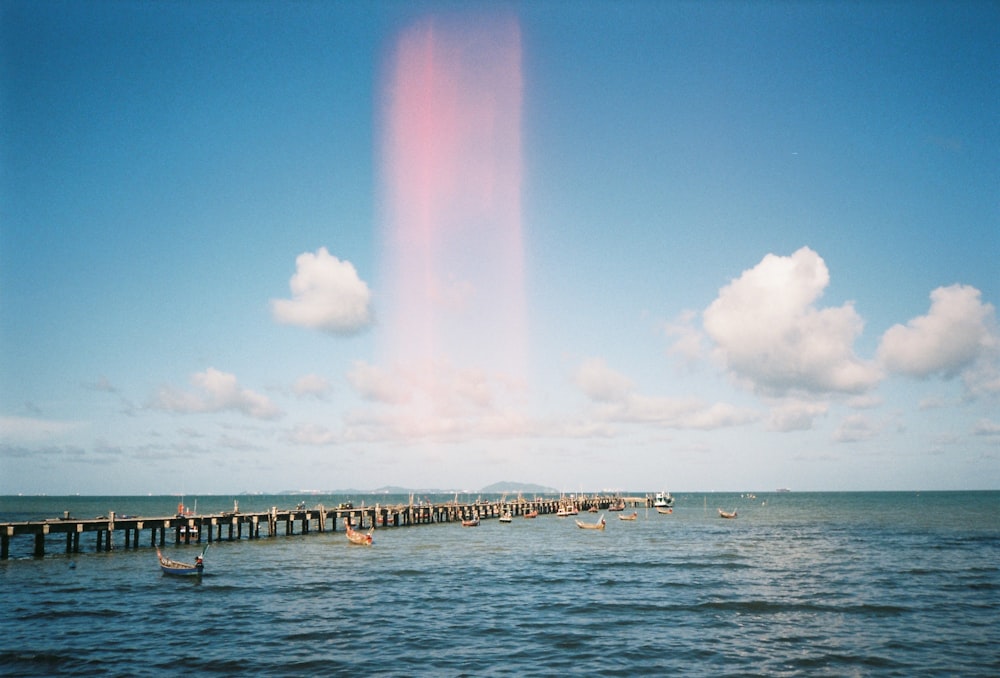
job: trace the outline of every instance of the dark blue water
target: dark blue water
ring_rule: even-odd
[[[12,559],[0,564],[0,675],[435,675],[710,675],[1000,676],[1000,492],[969,493],[910,493],[762,494],[753,500],[734,495],[679,494],[672,516],[639,509],[639,520],[628,523],[609,513],[605,532],[578,529],[571,519],[542,516],[505,525],[489,519],[476,529],[447,524],[378,530],[373,548],[350,546],[341,532],[212,544],[201,582],[161,576],[152,548],[62,555],[63,538],[55,537],[44,560],[30,559],[31,538],[15,538]],[[177,501],[161,498],[6,498],[0,501],[0,521],[37,513],[50,518],[70,509],[81,518],[108,512],[169,515]],[[300,498],[240,498],[242,510],[293,506]],[[231,509],[232,497],[199,498],[199,512]],[[201,546],[169,546],[171,556],[193,558]],[[716,507],[739,510],[737,520],[720,520]],[[314,502],[335,505],[337,497]]]

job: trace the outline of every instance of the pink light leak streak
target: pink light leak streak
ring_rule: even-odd
[[[388,364],[449,364],[524,377],[526,333],[521,205],[521,118],[522,88],[520,28],[515,18],[479,22],[427,20],[400,34],[383,83],[381,158],[382,204],[382,288],[379,318],[383,358]]]

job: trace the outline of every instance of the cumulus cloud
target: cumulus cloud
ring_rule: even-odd
[[[271,302],[273,317],[280,323],[320,330],[335,335],[352,335],[362,330],[371,324],[371,293],[366,283],[360,279],[353,265],[347,261],[341,261],[330,254],[324,246],[314,253],[306,252],[296,258],[296,271],[289,283],[293,299],[276,299]]]
[[[854,355],[853,344],[863,329],[863,322],[850,302],[839,307],[817,308],[816,303],[829,283],[829,272],[822,258],[807,246],[788,257],[769,254],[757,265],[720,290],[719,296],[703,313],[703,327],[716,346],[716,353],[733,374],[759,392],[780,396],[797,391],[817,393],[861,393],[874,386],[881,377],[879,369]]]
[[[205,371],[192,375],[191,382],[196,388],[196,392],[184,392],[168,387],[162,388],[152,402],[151,407],[172,412],[185,413],[203,413],[227,411],[234,411],[258,419],[276,419],[284,414],[267,397],[240,386],[235,376],[210,367]]]
[[[919,378],[935,375],[950,379],[962,374],[970,391],[997,392],[1000,388],[997,372],[997,355],[1000,350],[1000,334],[997,330],[995,310],[992,305],[981,301],[979,289],[964,285],[954,285],[935,289],[930,295],[931,305],[927,314],[910,320],[906,325],[896,324],[883,334],[877,356],[888,371]]]

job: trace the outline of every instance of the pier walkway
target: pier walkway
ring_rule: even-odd
[[[81,553],[81,536],[90,534],[96,552],[118,549],[136,549],[146,542],[152,547],[163,546],[170,540],[176,545],[229,540],[268,538],[335,531],[347,521],[357,528],[389,528],[461,521],[473,518],[494,519],[509,511],[516,517],[536,510],[540,515],[554,514],[563,506],[572,506],[582,512],[594,507],[605,511],[622,498],[606,496],[572,498],[462,503],[419,504],[388,506],[326,508],[322,505],[311,508],[280,509],[275,507],[263,512],[240,512],[236,506],[233,511],[216,514],[155,517],[117,516],[112,512],[107,516],[91,519],[78,519],[66,514],[60,518],[36,521],[0,523],[0,560],[9,559],[11,540],[18,537],[34,537],[33,556],[43,558],[49,542],[65,542],[65,553]],[[648,497],[628,497],[623,500],[631,507],[649,505]],[[140,537],[144,530],[148,537]]]

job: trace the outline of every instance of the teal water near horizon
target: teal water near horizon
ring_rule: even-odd
[[[200,582],[162,576],[147,540],[139,549],[96,553],[87,539],[80,540],[84,553],[64,555],[57,537],[44,559],[31,559],[31,538],[14,538],[10,560],[0,562],[0,674],[5,675],[341,675],[643,675],[666,672],[676,675],[991,676],[1000,674],[1000,492],[760,493],[754,499],[735,493],[679,493],[671,516],[639,507],[638,521],[620,521],[610,512],[604,532],[577,529],[572,520],[548,516],[463,528],[455,523],[376,530],[373,548],[348,546],[342,532],[214,543],[206,556],[206,574]],[[68,511],[81,518],[108,514],[171,516],[180,497],[0,497],[0,522],[57,517]],[[409,503],[409,495],[229,495],[183,498],[203,514],[231,510],[235,499],[247,511],[307,504]],[[202,546],[168,546],[171,557],[192,557]],[[737,520],[720,520],[716,509],[739,510]],[[455,497],[435,495],[414,500],[447,501]]]

